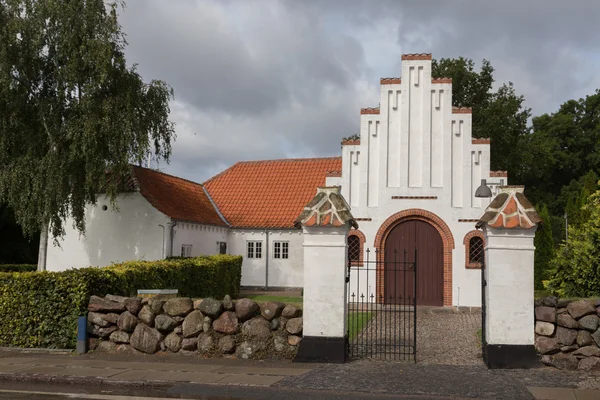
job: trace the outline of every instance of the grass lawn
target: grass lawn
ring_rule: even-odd
[[[243,295],[242,297],[248,298],[260,303],[260,302],[275,301],[293,305],[297,307],[302,308],[303,301],[303,297],[291,296],[284,296],[264,295],[260,294],[258,295]]]
[[[358,312],[349,312],[348,315],[349,341],[355,338],[358,333],[362,331],[367,324],[373,317],[373,312]]]

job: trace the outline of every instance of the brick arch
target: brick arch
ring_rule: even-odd
[[[383,265],[385,250],[385,242],[391,230],[397,225],[403,222],[411,220],[418,220],[426,222],[433,226],[441,236],[443,245],[443,306],[452,306],[452,252],[455,247],[454,239],[451,231],[447,224],[439,217],[434,213],[421,209],[408,209],[399,212],[392,215],[382,224],[377,233],[374,242],[374,246],[377,253],[377,280],[376,289],[378,298],[384,291],[384,280]]]
[[[352,266],[363,266],[364,260],[365,245],[366,241],[366,237],[364,233],[358,229],[353,228],[347,233],[347,237],[351,236],[353,235],[358,237],[360,244],[360,249],[359,260],[357,264]]]
[[[481,263],[471,263],[469,255],[470,251],[470,240],[474,237],[480,237],[482,240],[485,247],[485,240],[483,232],[479,230],[472,230],[465,235],[463,242],[465,249],[465,268],[470,269],[481,269]]]

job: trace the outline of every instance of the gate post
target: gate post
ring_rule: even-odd
[[[541,220],[534,208],[524,195],[522,186],[500,187],[500,192],[490,204],[477,224],[477,228],[483,228],[485,240],[485,262],[483,290],[486,310],[484,317],[485,337],[487,342],[484,353],[488,368],[530,368],[539,364],[534,345],[534,239],[537,226]]]
[[[340,187],[318,187],[316,196],[307,205],[296,221],[296,226],[303,228],[304,250],[303,332],[303,336],[295,361],[308,362],[324,362],[343,363],[346,359],[346,334],[347,304],[346,281],[346,263],[347,253],[346,236],[351,226],[358,227],[348,208],[350,208],[340,193]]]

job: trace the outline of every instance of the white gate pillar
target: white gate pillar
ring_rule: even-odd
[[[319,187],[314,199],[310,201],[296,221],[296,225],[303,228],[304,250],[303,332],[303,336],[295,361],[308,362],[345,362],[346,354],[347,311],[346,306],[347,300],[346,291],[347,251],[346,236],[351,226],[358,227],[349,210],[349,206],[340,193],[340,187]]]
[[[485,339],[484,358],[488,368],[526,368],[537,366],[539,362],[534,346],[534,239],[537,226],[541,220],[534,208],[523,193],[523,187],[502,187],[500,192],[487,208],[485,213],[477,224],[477,228],[483,228],[485,241],[484,299],[485,303]]]

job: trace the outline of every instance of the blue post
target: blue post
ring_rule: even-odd
[[[87,353],[87,317],[81,315],[78,319],[77,341],[76,350],[77,354],[83,354]]]

